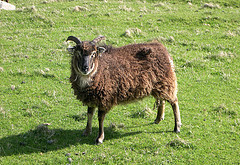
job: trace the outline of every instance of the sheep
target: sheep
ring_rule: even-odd
[[[92,131],[92,119],[96,108],[98,108],[99,134],[96,140],[96,144],[100,144],[103,143],[104,137],[104,127],[103,123],[106,114],[110,111],[113,106],[120,104],[127,103],[152,95],[156,100],[158,109],[157,116],[154,122],[157,124],[164,119],[165,100],[171,104],[174,113],[175,123],[174,132],[180,132],[181,122],[177,94],[177,80],[174,69],[173,60],[164,46],[158,42],[143,43],[137,44],[132,44],[117,48],[114,48],[107,45],[101,46],[98,43],[106,37],[100,36],[90,41],[80,41],[77,37],[69,36],[66,40],[75,42],[76,46],[66,49],[72,54],[71,65],[71,74],[70,81],[75,95],[84,105],[88,106],[87,116],[88,118],[86,128],[82,135],[88,136]]]

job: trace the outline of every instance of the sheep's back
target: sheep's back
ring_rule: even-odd
[[[85,89],[89,91],[88,96],[93,97],[86,100],[94,99],[99,105],[96,106],[108,107],[111,108],[111,106],[117,104],[131,101],[136,99],[140,99],[146,96],[153,94],[152,92],[159,93],[164,93],[159,97],[164,97],[175,90],[175,84],[173,84],[173,80],[175,81],[175,76],[174,71],[170,63],[170,57],[167,51],[164,46],[159,43],[151,43],[147,44],[142,44],[128,45],[123,47],[112,49],[110,52],[103,54],[99,61],[98,70],[96,74],[93,78],[93,84],[88,88],[92,90]]]

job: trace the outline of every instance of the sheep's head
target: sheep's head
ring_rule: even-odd
[[[73,55],[72,58],[72,63],[73,67],[77,73],[78,73],[85,76],[89,75],[95,72],[97,68],[98,64],[98,59],[101,54],[105,51],[105,48],[97,46],[97,43],[106,38],[104,36],[100,36],[89,42],[90,41],[81,41],[77,38],[73,36],[69,36],[67,40],[68,41],[72,41],[76,43],[76,46],[66,49]]]

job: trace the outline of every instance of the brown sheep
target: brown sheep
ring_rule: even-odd
[[[97,43],[106,37],[100,36],[91,41],[81,41],[77,38],[73,36],[69,36],[67,40],[74,41],[77,45],[67,50],[72,53],[71,68],[71,75],[70,80],[74,93],[83,104],[88,106],[88,119],[86,129],[83,134],[88,136],[92,130],[92,119],[96,108],[98,108],[99,132],[96,142],[98,144],[102,143],[104,138],[104,128],[103,123],[106,113],[108,113],[113,106],[121,103],[125,103],[146,97],[151,95],[155,97],[158,104],[158,111],[155,123],[157,124],[164,119],[165,100],[171,104],[174,113],[175,121],[174,132],[180,132],[181,122],[177,96],[177,82],[172,59],[166,49],[162,44],[157,42],[129,45],[117,48],[111,48],[107,46],[100,47]]]

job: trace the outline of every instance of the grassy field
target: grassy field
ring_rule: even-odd
[[[129,1],[105,0],[93,1],[85,0],[84,2],[71,0],[33,0],[29,2],[22,0],[11,0],[10,2],[18,7],[16,11],[10,11],[0,10],[0,164],[123,164],[239,164],[240,160],[240,67],[240,1],[236,0],[189,1],[185,0],[177,1]],[[154,99],[150,97],[132,104],[116,106],[105,118],[105,139],[103,144],[99,146],[93,145],[98,131],[97,115],[94,116],[93,125],[93,133],[88,137],[81,136],[86,124],[86,107],[74,97],[69,81],[70,71],[70,57],[67,53],[65,40],[71,35],[77,36],[82,40],[90,40],[101,34],[106,36],[106,42],[114,46],[122,46],[127,44],[145,42],[156,39],[165,45],[174,59],[179,87],[178,97],[182,121],[181,133],[177,134],[173,133],[174,122],[173,112],[167,103],[165,120],[158,125],[152,124],[156,116],[156,110],[153,110]],[[50,123],[49,127],[40,125],[44,123]]]

